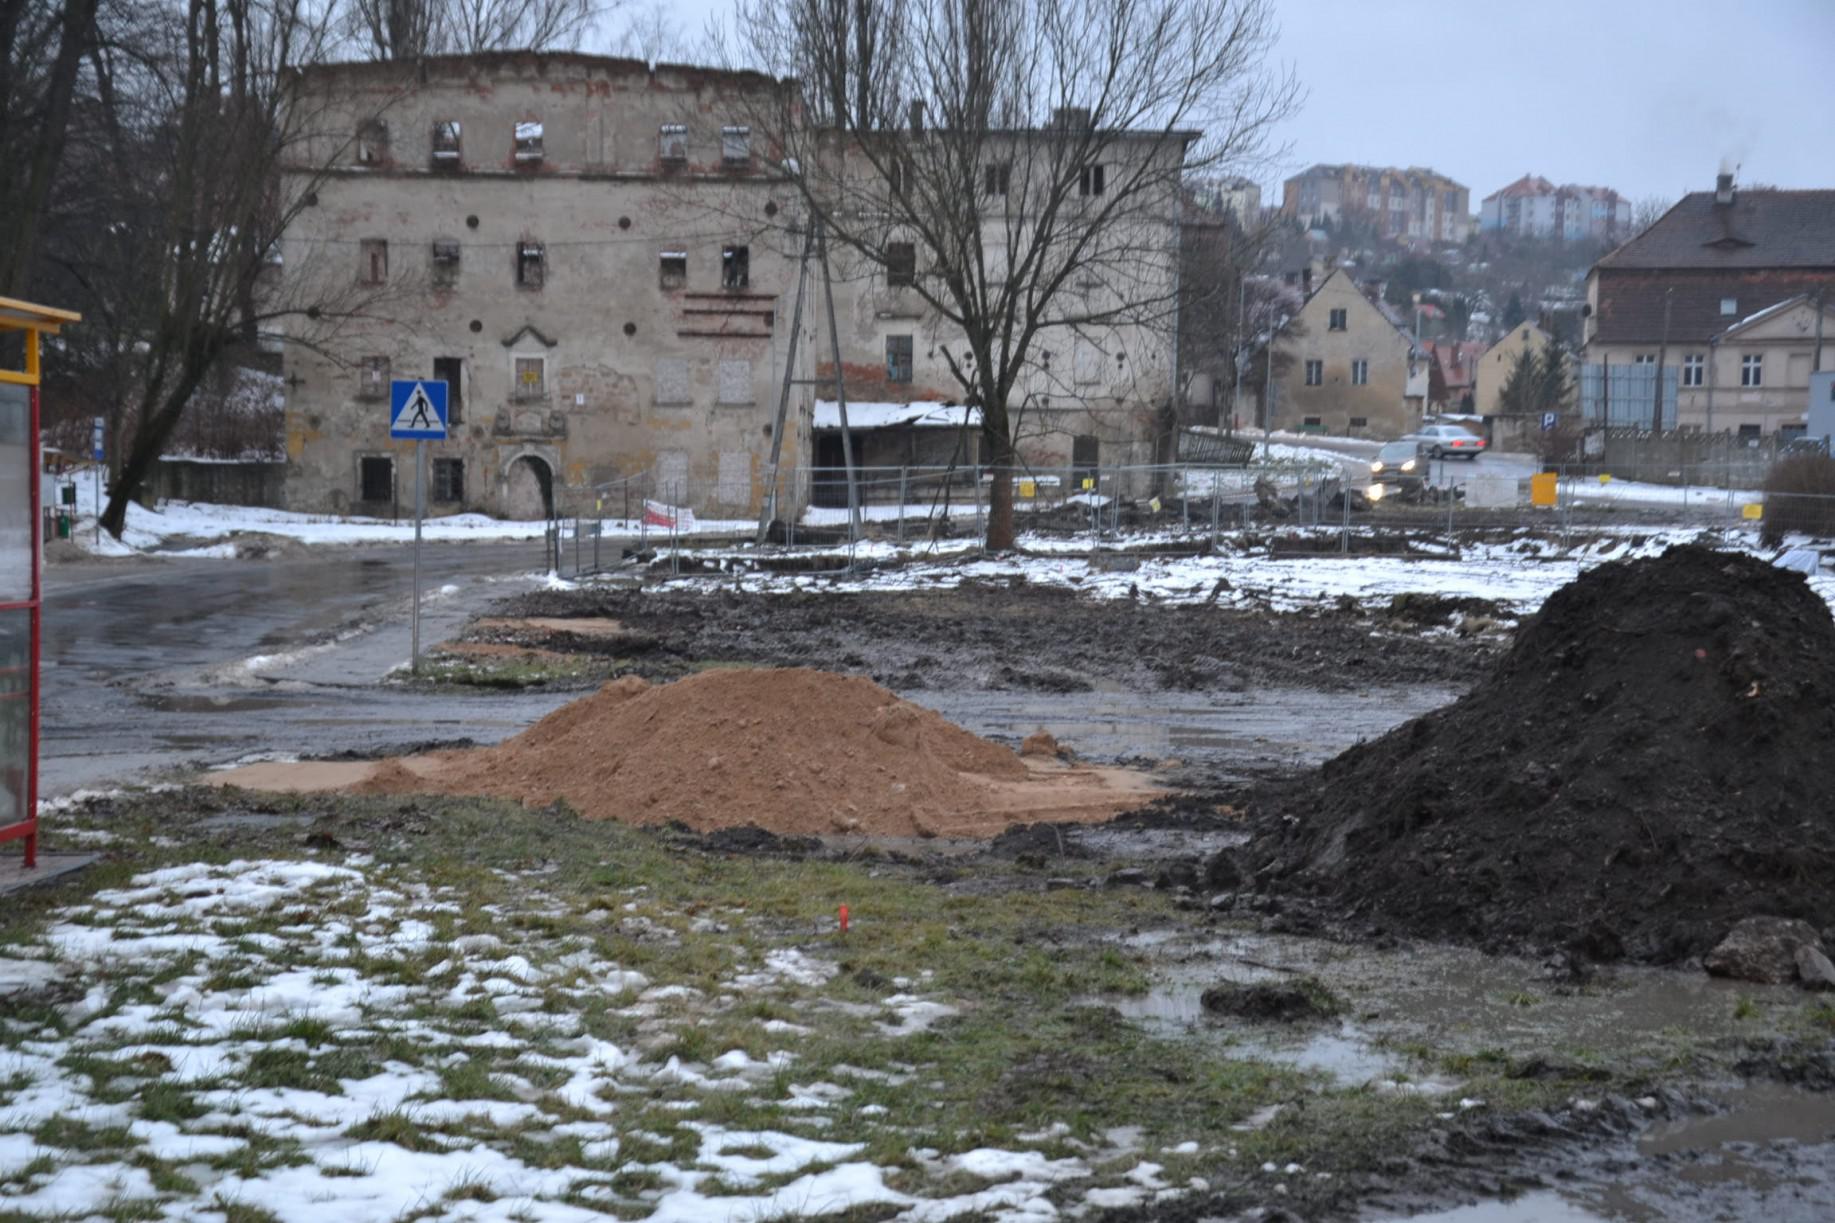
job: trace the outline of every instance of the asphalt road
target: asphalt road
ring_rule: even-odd
[[[496,741],[567,700],[557,694],[426,695],[375,682],[410,657],[411,549],[403,546],[327,549],[274,560],[136,560],[59,564],[46,568],[41,737],[41,794],[47,798],[83,787],[147,778],[179,766],[226,763],[253,753],[321,753],[450,738]],[[428,544],[424,546],[423,648],[441,639],[490,602],[539,581],[540,544]]]

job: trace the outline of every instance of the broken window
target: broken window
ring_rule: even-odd
[[[369,399],[385,398],[389,394],[390,380],[390,357],[382,355],[371,355],[363,358],[360,365],[358,397]]]
[[[514,157],[517,162],[540,162],[544,156],[544,128],[542,123],[538,121],[517,122],[514,131],[515,152]]]
[[[387,123],[380,119],[369,119],[359,125],[356,143],[356,162],[365,165],[380,165],[388,159],[389,143]]]
[[[461,503],[464,499],[464,461],[456,458],[437,458],[432,461],[431,469],[432,483],[431,500],[437,503]]]
[[[545,371],[546,357],[541,355],[518,355],[513,358],[513,373],[514,377],[513,396],[518,399],[538,399],[546,396]]]
[[[460,244],[455,240],[435,240],[431,245],[431,263],[430,270],[432,286],[436,288],[452,288],[457,284],[460,265]]]
[[[1098,164],[1083,167],[1080,172],[1079,183],[1079,194],[1083,196],[1102,195],[1106,186],[1105,166]]]
[[[437,167],[443,166],[450,167],[455,166],[460,162],[462,153],[461,136],[461,124],[455,120],[441,120],[434,123],[432,131],[431,150],[432,162]]]
[[[662,124],[659,129],[659,154],[662,160],[670,162],[681,162],[687,160],[687,127],[682,124]]]
[[[436,356],[433,360],[433,376],[435,380],[444,381],[448,389],[448,426],[456,425],[461,422],[463,414],[463,367],[462,358],[455,356]]]
[[[360,258],[359,279],[363,284],[380,285],[386,282],[388,271],[388,244],[386,240],[378,239],[363,239],[360,244]]]
[[[888,335],[886,339],[886,359],[887,377],[889,381],[899,383],[909,383],[913,381],[913,338],[909,335]]]
[[[749,285],[749,247],[744,245],[726,245],[722,252],[722,283],[726,289],[742,289]]]
[[[984,165],[983,194],[990,196],[1005,196],[1009,192],[1011,163],[1000,162]]]
[[[1328,330],[1335,331],[1347,331],[1348,319],[1348,310],[1343,308],[1329,310]]]
[[[373,503],[391,502],[394,496],[393,459],[386,456],[364,456],[359,459],[359,490],[360,500]]]
[[[728,163],[742,163],[750,160],[750,139],[751,129],[747,126],[729,126],[722,127],[722,159]]]
[[[915,284],[915,270],[916,260],[914,243],[895,242],[888,244],[886,258],[886,278],[888,286],[909,286]]]
[[[687,277],[687,253],[678,251],[665,251],[660,254],[659,267],[659,279],[660,287],[665,290],[682,289],[686,287]]]
[[[524,240],[517,244],[516,281],[518,287],[528,289],[541,289],[545,281],[545,249],[540,242]]]

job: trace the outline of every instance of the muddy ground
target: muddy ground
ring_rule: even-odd
[[[975,1178],[937,1177],[933,1152],[1022,1148],[1089,1163],[1090,1177],[1049,1190],[1057,1207],[1108,1220],[1427,1218],[1464,1202],[1499,1202],[1477,1220],[1822,1219],[1835,1205],[1835,1045],[1835,1008],[1792,988],[1743,986],[1652,968],[1617,968],[1578,984],[1534,961],[1395,940],[1357,946],[1305,934],[1294,912],[1206,877],[1203,847],[1244,835],[1233,813],[1190,799],[1102,827],[1034,830],[990,843],[873,842],[589,824],[566,811],[456,798],[291,797],[181,790],[97,799],[62,813],[58,832],[105,854],[98,869],[10,905],[3,930],[17,947],[97,889],[173,863],[302,859],[390,880],[431,882],[461,925],[475,919],[536,962],[575,942],[646,974],[655,992],[584,1009],[588,1033],[697,1074],[727,1048],[792,1051],[792,1070],[749,1093],[654,1085],[623,1102],[630,1150],[680,1149],[702,1116],[729,1126],[859,1140],[896,1184],[919,1197],[998,1189]],[[250,1064],[266,1087],[326,1083],[427,1057],[369,1024],[282,1043]],[[1328,1001],[1329,1018],[1280,1023],[1211,1013],[1202,998],[1212,985],[1301,981]],[[446,1124],[429,1114],[393,1141],[428,1150],[458,1140],[526,1161],[576,1156],[470,1118]],[[829,966],[785,1000],[764,991],[721,997],[731,967],[780,955]],[[622,1217],[644,1218],[656,1165],[622,1153],[603,1165]],[[396,991],[439,979],[451,954],[441,941],[400,964],[358,961]],[[929,1007],[934,1018],[908,1035],[863,1023],[888,1005]],[[7,1044],[44,1032],[40,1002],[11,1000]],[[512,1048],[472,1054],[500,1085],[528,1072]],[[480,1042],[503,1018],[475,997],[452,1015]],[[219,968],[219,988],[260,988],[259,965]],[[810,1109],[808,1092],[830,1080],[868,1086]],[[1128,1197],[1140,1175],[1182,1190],[1154,1201]],[[187,1116],[185,1083],[158,1081],[164,1107]],[[315,1153],[281,1143],[261,1155],[278,1169]],[[449,1092],[498,1090],[447,1072]],[[852,906],[852,932],[834,930],[836,904]],[[885,1219],[897,1212],[860,1206],[843,1218]],[[111,1067],[97,1051],[70,1065]],[[550,995],[542,1009],[579,1006]]]
[[[1270,687],[1301,687],[1327,691],[1416,684],[1463,687],[1507,640],[1490,622],[1496,609],[1480,602],[1407,595],[1374,614],[1349,606],[1310,613],[1274,614],[1199,606],[1164,607],[1145,600],[1095,601],[1061,590],[967,583],[952,590],[914,594],[749,594],[612,588],[533,592],[510,601],[466,632],[464,640],[486,646],[512,645],[551,656],[601,658],[606,671],[663,680],[718,662],[815,667],[865,675],[894,690],[1016,690],[1074,693],[1096,690],[1241,692]],[[574,633],[558,626],[575,619],[589,627]],[[1483,624],[1486,631],[1461,637],[1457,630]],[[605,620],[622,631],[604,632]]]

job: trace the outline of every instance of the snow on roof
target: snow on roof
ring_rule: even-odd
[[[515,126],[515,135],[518,140],[539,139],[543,136],[543,124],[539,122],[517,122]]]
[[[849,429],[870,429],[906,425],[917,427],[980,427],[982,413],[976,408],[933,401],[920,401],[908,403],[850,402],[847,407]],[[820,429],[840,428],[840,409],[836,401],[818,399],[815,404],[813,427]]]

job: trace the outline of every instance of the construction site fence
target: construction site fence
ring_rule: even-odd
[[[1386,485],[1384,495],[1373,498],[1365,465],[1350,459],[1341,464],[1297,461],[1216,468],[1190,464],[1028,470],[1014,474],[1015,525],[1022,534],[1088,539],[1092,551],[1124,547],[1144,534],[1191,541],[1247,530],[1272,538],[1284,532],[1340,536],[1342,552],[1358,552],[1361,540],[1406,534],[1423,545],[1450,548],[1527,532],[1565,537],[1673,529],[1726,534],[1760,530],[1769,516],[1788,527],[1835,535],[1835,495],[1758,492],[1697,480],[1663,486],[1597,470],[1593,463],[1546,467],[1554,482],[1554,504],[1537,504],[1532,476],[1519,470],[1497,475],[1482,464],[1448,461],[1432,463],[1420,488]],[[831,550],[869,539],[908,545],[980,538],[986,531],[991,478],[987,469],[859,468],[854,472],[860,522],[851,530],[843,469],[803,468],[790,477],[766,542],[779,548]],[[697,548],[730,546],[758,539],[758,515],[719,518],[683,512],[693,496],[693,484],[636,477],[614,498],[594,498],[599,511],[552,521],[545,544],[548,569],[574,575],[608,572],[635,554],[666,559]],[[837,478],[844,484],[842,507],[813,504],[812,489]],[[645,502],[666,512],[645,519]],[[635,511],[624,513],[626,491]]]

